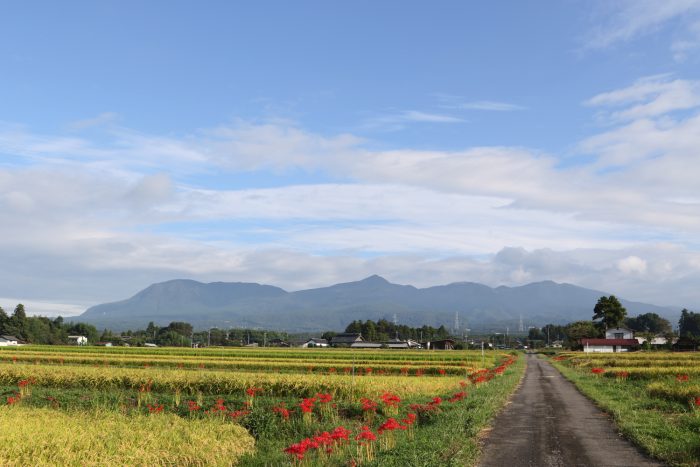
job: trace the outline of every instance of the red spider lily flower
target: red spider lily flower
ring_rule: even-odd
[[[201,408],[195,401],[191,401],[191,400],[187,402],[189,412],[199,411]]]
[[[625,380],[629,378],[630,373],[627,371],[616,371],[615,374],[616,378]]]
[[[18,386],[19,388],[23,388],[29,385],[29,380],[27,380],[25,379],[18,382]]]
[[[429,405],[438,406],[442,403],[442,399],[439,397],[434,397],[430,403],[429,404]]]
[[[591,371],[594,374],[599,375],[605,373],[606,370],[604,368],[594,367],[596,368],[592,368]]]
[[[408,413],[406,417],[400,421],[406,425],[409,426],[414,424],[418,416],[414,413]]]
[[[332,367],[328,369],[328,373],[331,374],[335,374],[337,373],[337,369],[333,367]]]
[[[273,412],[280,414],[280,415],[284,421],[285,421],[289,420],[290,414],[290,410],[286,408],[284,403],[280,403],[279,406],[273,407]]]
[[[320,447],[325,447],[324,451],[327,453],[331,453],[333,444],[334,444],[334,440],[329,432],[324,432],[319,435],[314,436],[313,441]]]
[[[224,399],[219,398],[218,400],[217,398],[215,405],[210,411],[212,413],[219,411],[217,412],[227,412],[228,410],[225,405],[224,400]]]
[[[366,412],[369,411],[376,411],[378,404],[374,401],[370,399],[364,398],[363,397],[360,401],[362,405],[362,410]]]
[[[463,391],[455,393],[451,398],[447,399],[450,403],[454,403],[462,400],[467,396],[466,392]]]
[[[404,430],[407,428],[401,425],[398,421],[393,418],[389,418],[387,421],[378,428],[378,433],[382,435],[385,431]]]
[[[303,460],[305,455],[306,449],[301,443],[295,443],[284,449],[283,452],[293,456],[299,461]]]
[[[423,376],[424,372],[422,369],[417,369],[416,372],[415,376],[418,377],[419,377]]]
[[[339,443],[344,441],[348,441],[351,431],[342,426],[337,426],[331,433],[331,437],[335,442]]]
[[[312,413],[316,400],[315,396],[311,398],[307,398],[303,399],[301,403],[299,405],[303,413]]]
[[[437,370],[440,375],[444,375],[446,374],[446,370],[441,368]]]
[[[352,368],[348,367],[347,367],[343,368],[344,375],[345,373],[346,375],[351,373],[352,372]]]
[[[398,407],[401,401],[400,397],[398,395],[387,392],[383,393],[385,394],[382,394],[381,398],[384,404],[388,407]]]
[[[149,404],[147,405],[149,412],[149,413],[153,414],[154,413],[162,413],[164,409],[164,405],[162,404],[155,404],[153,405]]]
[[[694,403],[695,407],[700,407],[700,396],[698,396],[694,398]]]
[[[331,402],[333,398],[332,394],[328,393],[327,394],[321,393],[317,393],[316,396],[318,402],[323,403],[329,403]]]
[[[367,375],[371,375],[373,371],[373,369],[369,367],[365,369],[366,376]]]
[[[360,444],[364,444],[365,440],[367,442],[375,441],[377,438],[375,434],[370,430],[368,426],[362,426],[360,432],[355,438],[356,441],[360,442]]]
[[[403,376],[407,376],[409,372],[409,368],[405,367],[402,367],[400,370],[400,374]]]
[[[16,404],[20,402],[21,398],[20,396],[14,396],[16,397],[10,396],[8,396],[7,399],[7,405],[12,405]]]
[[[232,411],[228,413],[228,415],[232,420],[236,420],[240,418],[244,417],[250,414],[250,411],[245,409],[241,409],[241,410]]]
[[[246,389],[246,394],[250,397],[254,397],[259,393],[263,391],[263,389],[261,388],[255,387],[251,387]]]
[[[688,382],[689,380],[689,375],[685,374],[677,374],[676,377],[676,381],[681,382]]]

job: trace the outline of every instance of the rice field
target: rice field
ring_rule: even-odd
[[[17,428],[4,431],[0,443],[13,447],[0,453],[0,465],[42,465],[301,465],[392,465],[426,447],[416,440],[451,435],[454,429],[470,430],[456,465],[465,465],[478,454],[476,435],[515,387],[524,367],[516,356],[494,352],[454,351],[417,351],[329,349],[169,349],[27,346],[0,349],[0,423]]]
[[[671,465],[700,466],[700,353],[645,352],[601,354],[593,353],[570,352],[560,354],[552,359],[554,364],[587,395],[612,415],[623,433],[654,457]]]

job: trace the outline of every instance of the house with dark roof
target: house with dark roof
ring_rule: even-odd
[[[443,340],[428,341],[422,344],[423,347],[429,350],[454,350],[455,340],[451,339],[441,339]]]
[[[321,347],[329,347],[329,343],[327,339],[319,338],[312,338],[307,341],[300,346],[306,348]]]
[[[21,344],[22,342],[17,338],[13,336],[9,335],[3,335],[1,336],[0,337],[0,346],[17,346]]]
[[[606,330],[606,334],[605,338],[583,338],[579,340],[584,352],[588,353],[621,352],[633,351],[639,349],[639,344],[638,340],[634,338],[634,332],[626,328],[618,327]]]
[[[363,342],[364,340],[360,333],[342,333],[336,335],[332,337],[331,342],[331,346],[336,347],[348,347],[357,342]]]

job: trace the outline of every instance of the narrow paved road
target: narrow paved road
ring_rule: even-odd
[[[647,458],[632,445],[621,437],[610,419],[586,398],[549,363],[530,353],[527,357],[528,366],[521,385],[510,403],[494,421],[493,428],[486,441],[480,467],[514,467],[518,466],[555,467],[584,466],[589,467],[618,466],[642,467],[663,465]]]

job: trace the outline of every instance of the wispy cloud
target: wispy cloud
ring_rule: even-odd
[[[700,0],[665,0],[660,2],[655,0],[624,0],[617,2],[605,2],[599,14],[606,17],[603,23],[592,31],[587,44],[591,47],[606,47],[619,42],[628,41],[649,33],[654,32],[667,23],[684,15],[697,13],[700,9]]]
[[[452,115],[427,112],[415,110],[408,110],[404,111],[378,115],[365,120],[361,126],[364,129],[387,131],[399,131],[404,129],[413,124],[427,123],[432,124],[451,124],[466,123],[466,120]]]
[[[673,27],[673,32],[669,48],[674,59],[680,62],[685,61],[690,53],[700,47],[700,0],[624,0],[615,2],[600,2],[596,17],[597,26],[591,29],[584,41],[584,47],[590,49],[600,49],[635,40],[647,35],[659,32],[667,28]]]
[[[105,112],[100,114],[93,118],[79,120],[68,123],[67,128],[73,131],[81,131],[89,128],[102,126],[114,123],[118,121],[119,115],[113,112]]]
[[[585,105],[592,106],[614,108],[627,107],[620,110],[610,112],[605,116],[614,120],[631,120],[664,115],[677,110],[686,110],[700,106],[700,81],[673,79],[668,73],[639,79],[629,87],[599,94],[586,101]]]
[[[458,104],[458,107],[462,109],[478,110],[491,111],[496,111],[503,112],[524,110],[526,108],[521,106],[513,104],[501,102],[493,101],[473,101],[471,102],[466,102]]]

